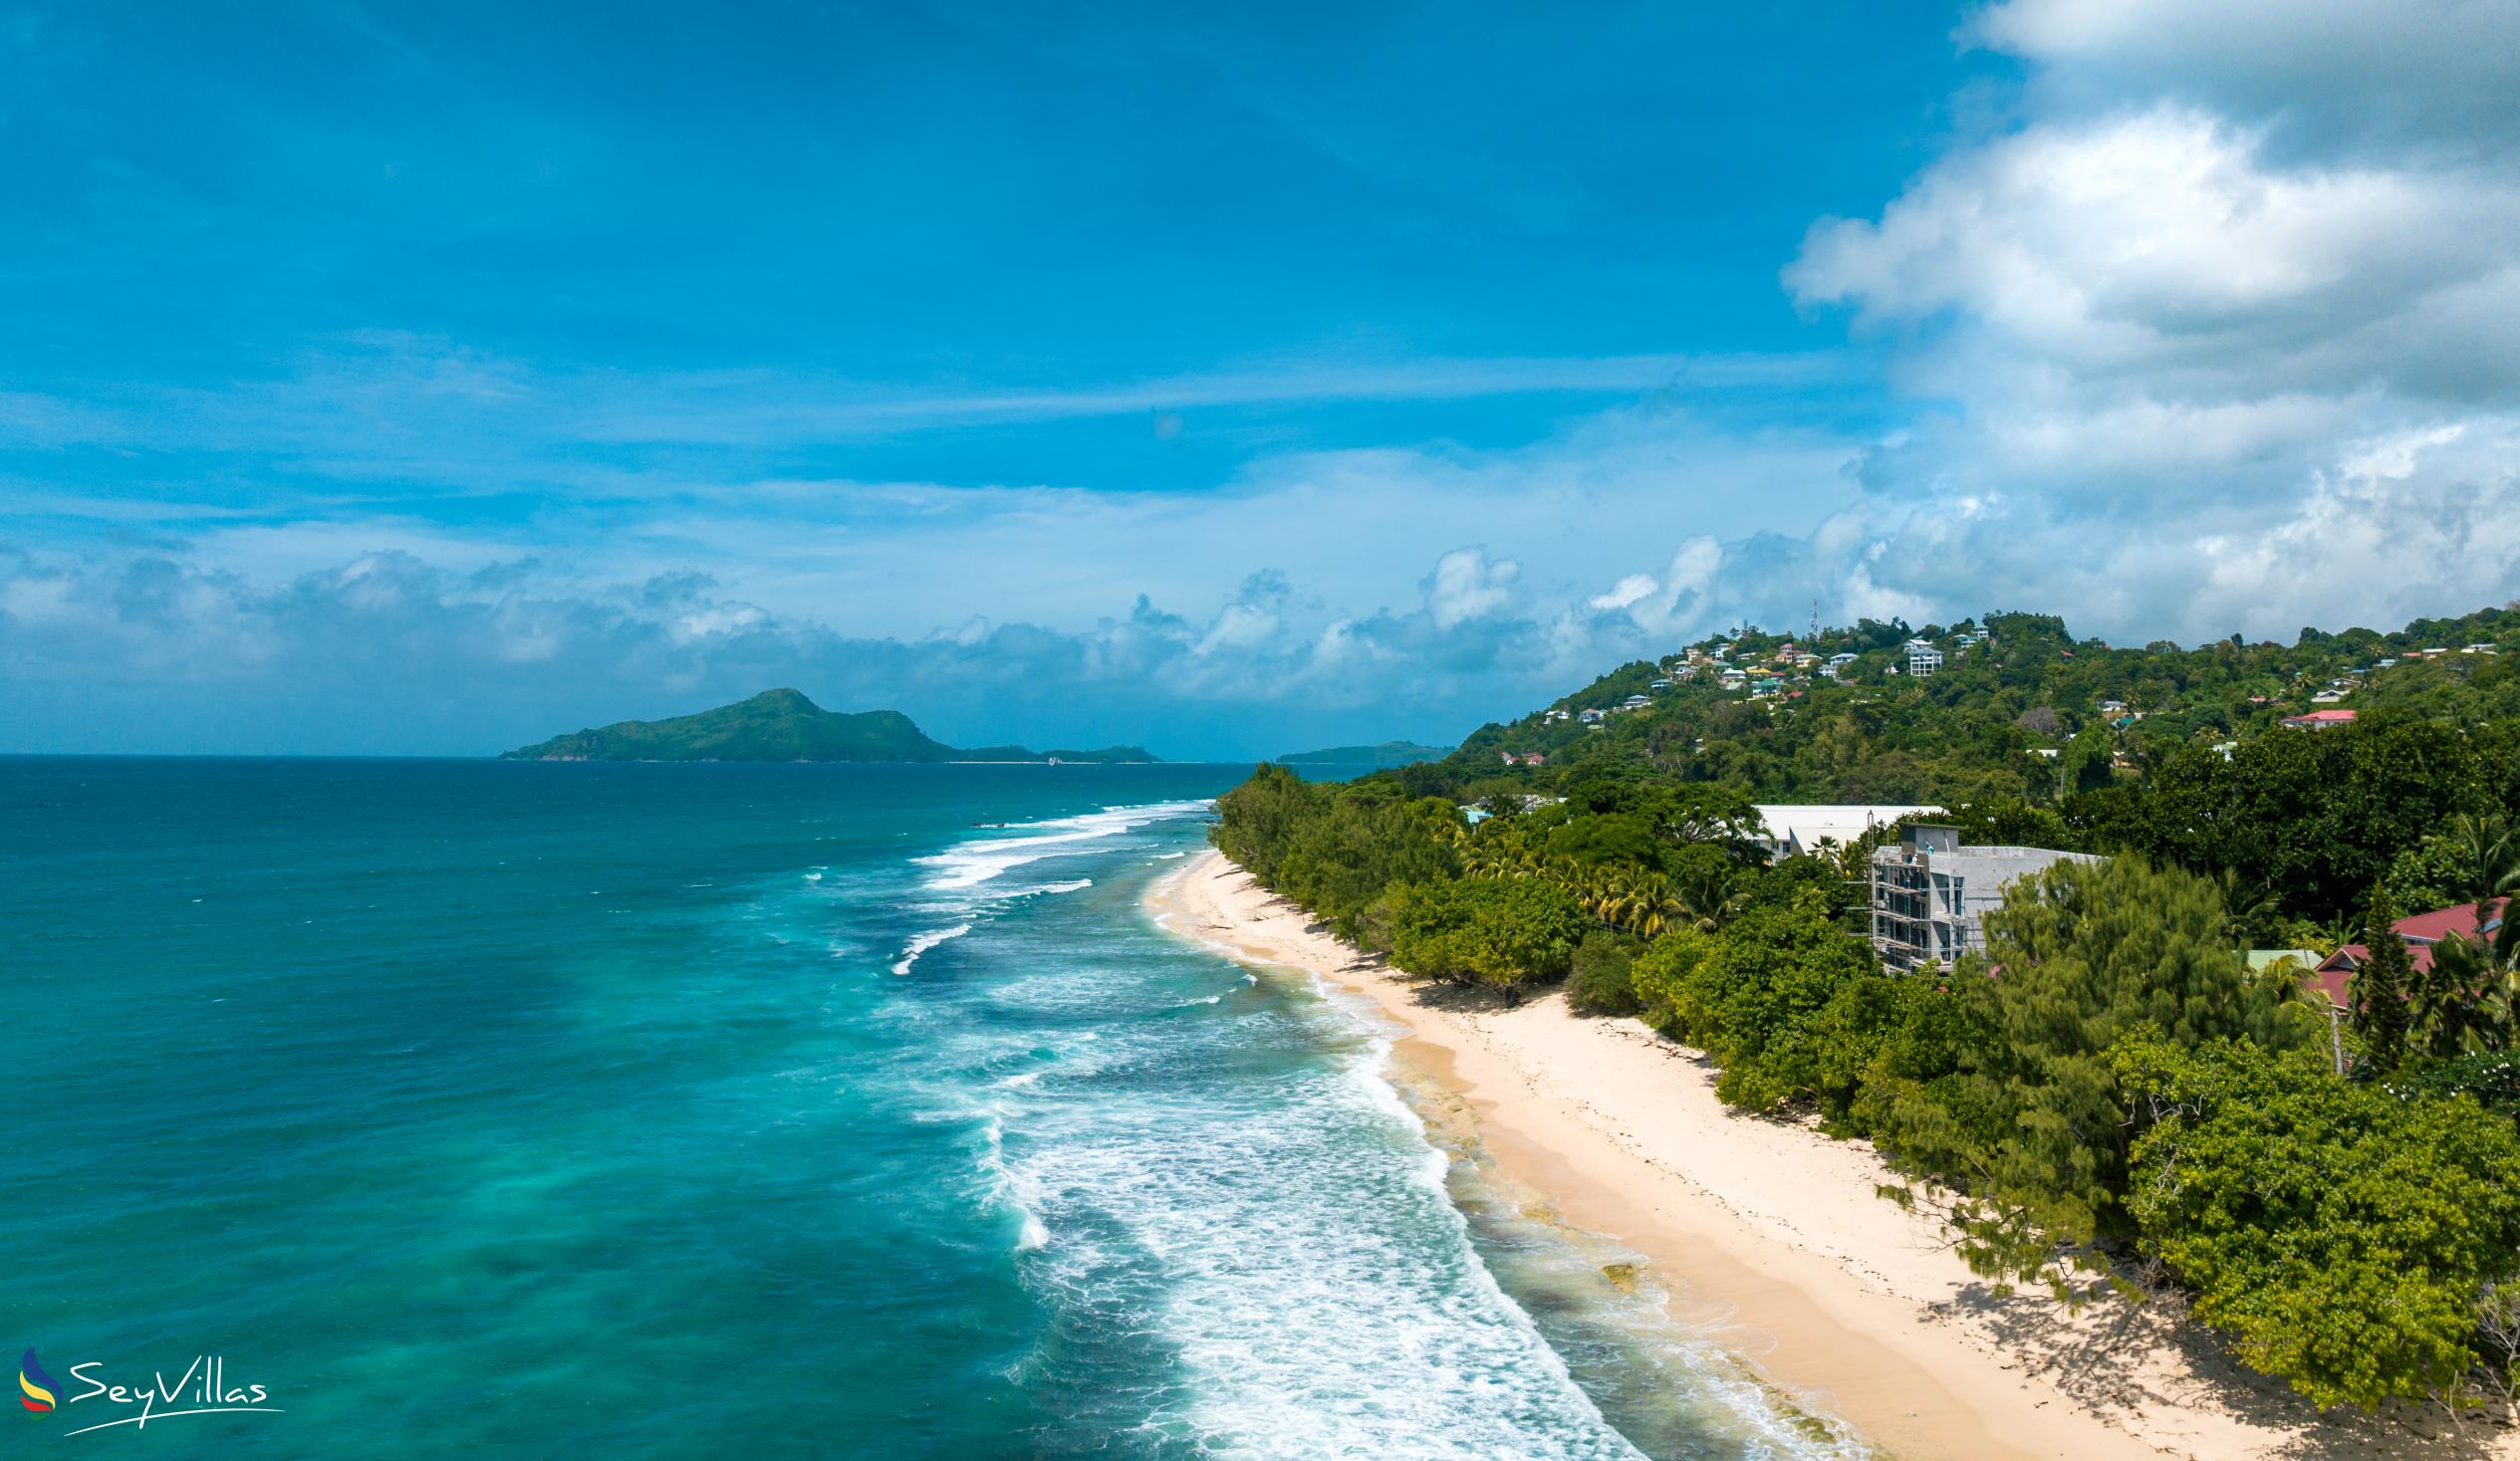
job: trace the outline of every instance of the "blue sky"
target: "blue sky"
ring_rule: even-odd
[[[1620,662],[1739,620],[2036,608],[2117,638],[2271,633],[2466,609],[2512,597],[2512,520],[2516,304],[2512,6],[2216,3],[1814,4],[1719,7],[728,6],[678,12],[466,5],[0,9],[0,750],[473,753],[620,716],[676,713],[786,682],[837,708],[896,705],[950,740],[1142,741],[1171,756],[1244,756],[1357,737],[1448,740]],[[2424,572],[2371,573],[2380,550]]]

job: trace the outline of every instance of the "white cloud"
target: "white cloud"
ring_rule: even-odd
[[[1480,549],[1461,549],[1444,555],[1423,585],[1428,609],[1437,627],[1448,629],[1468,619],[1491,616],[1508,610],[1514,604],[1520,566],[1511,559],[1490,561]]]
[[[2193,109],[2157,106],[2099,122],[2037,124],[1935,163],[1875,220],[1831,220],[1815,226],[1785,280],[1803,303],[1852,305],[1861,324],[1906,325],[1946,313],[2045,364],[2100,377],[2148,376],[2224,388],[2394,375],[2405,362],[2321,348],[2443,293],[2499,278],[2513,266],[2520,192],[2507,177],[2375,166],[2272,165],[2262,154],[2263,137]]]
[[[2509,151],[2520,136],[2520,9],[2505,0],[2010,0],[1979,12],[1961,29],[1964,39],[2039,62],[2038,98],[2050,111],[2113,104],[2131,94],[2177,97],[2245,118],[2279,122],[2306,146],[2415,145],[2457,155]]]
[[[1895,343],[1897,378],[1932,407],[1865,462],[1872,499],[1814,536],[1817,562],[1843,565],[1847,598],[1913,616],[1995,606],[2061,609],[2079,628],[2135,638],[2289,632],[2303,624],[2385,623],[2511,599],[2520,581],[2501,523],[2520,509],[2512,467],[2520,392],[2520,189],[2507,131],[2520,6],[2347,4],[2332,0],[2015,0],[1977,15],[1963,34],[2035,63],[2022,106],[2008,129],[1954,146],[1870,218],[1822,220],[1783,277],[1801,304],[1848,308],[1857,328]],[[2419,105],[2398,95],[2414,79],[2437,75],[2443,95]]]

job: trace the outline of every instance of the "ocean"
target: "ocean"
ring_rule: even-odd
[[[1245,767],[570,765],[452,761],[0,759],[0,1063],[11,1104],[0,1256],[0,1340],[55,1405],[15,1411],[16,1454],[297,1457],[1787,1457],[1845,1448],[1618,1268],[1625,1256],[1494,1185],[1469,1134],[1429,1127],[1390,1080],[1385,1034],[1345,996],[1238,965],[1156,928],[1139,908],[1146,884],[1203,846],[1208,805]]]

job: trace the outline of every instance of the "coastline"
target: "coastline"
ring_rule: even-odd
[[[1684,1320],[1715,1328],[1779,1387],[1850,1423],[1871,1444],[1903,1457],[2243,1458],[2277,1455],[2520,1457],[2520,1443],[2504,1428],[2474,1421],[2453,1431],[2435,1414],[2408,1424],[2318,1414],[2281,1385],[2241,1369],[2163,1306],[2098,1302],[2071,1316],[2042,1295],[1999,1298],[1955,1256],[1937,1222],[1875,1194],[1891,1177],[1868,1144],[1730,1110],[1714,1098],[1711,1066],[1634,1021],[1578,1018],[1554,992],[1511,1009],[1411,983],[1335,939],[1214,851],[1201,852],[1148,887],[1144,906],[1159,925],[1248,965],[1308,975],[1361,1000],[1398,1031],[1393,1058],[1462,1104],[1501,1174],[1546,1197],[1570,1226],[1611,1237],[1645,1256]]]

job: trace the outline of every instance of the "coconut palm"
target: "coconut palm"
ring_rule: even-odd
[[[1660,873],[1645,872],[1625,876],[1615,883],[1616,890],[1608,905],[1606,921],[1613,926],[1649,938],[1662,931],[1677,911],[1678,904],[1669,879]]]
[[[2457,813],[2448,818],[2438,836],[2456,849],[2457,895],[2476,904],[2477,932],[2495,971],[2510,970],[2520,952],[2520,928],[2507,918],[2498,929],[2488,927],[2507,901],[2520,887],[2520,841],[2499,811],[2483,814]]]
[[[1730,869],[1718,864],[1701,863],[1685,867],[1672,888],[1676,914],[1688,925],[1709,933],[1717,931],[1740,910],[1743,898],[1734,887]]]
[[[2244,948],[2251,942],[2256,932],[2270,924],[2280,911],[2280,900],[2271,887],[2261,879],[2242,882],[2235,871],[2226,869],[2221,878],[2226,912],[2224,928],[2225,938]]]

